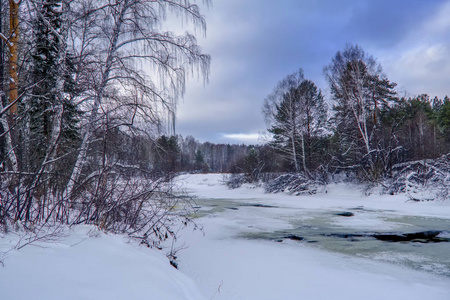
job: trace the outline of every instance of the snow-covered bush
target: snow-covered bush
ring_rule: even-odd
[[[191,200],[179,189],[171,178],[164,178],[154,179],[137,176],[129,178],[117,173],[112,173],[89,183],[71,199],[64,198],[59,195],[53,195],[49,192],[39,199],[33,197],[29,204],[29,209],[28,221],[14,220],[13,216],[16,215],[14,196],[6,193],[4,189],[0,190],[0,232],[15,231],[18,224],[32,236],[43,235],[35,228],[46,228],[47,232],[63,224],[71,225],[84,224],[94,225],[104,231],[116,233],[124,233],[141,241],[150,247],[159,247],[160,242],[176,235],[174,228],[191,223],[190,215],[193,211]]]
[[[324,184],[318,180],[310,179],[304,175],[299,173],[293,174],[285,174],[281,175],[274,179],[267,182],[264,187],[267,193],[277,193],[282,192],[291,194],[295,195],[308,194],[315,194],[320,186]]]
[[[225,177],[225,182],[228,187],[232,189],[238,188],[242,186],[242,184],[247,183],[248,181],[248,179],[245,174],[238,174],[234,173],[232,174],[226,178]]]
[[[388,179],[386,190],[389,194],[407,193],[411,200],[419,201],[442,200],[450,200],[450,153],[437,159],[428,159],[409,162],[405,163],[397,164],[392,167],[392,174],[390,179]]]

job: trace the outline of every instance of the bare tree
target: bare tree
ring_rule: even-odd
[[[113,1],[97,0],[28,0],[23,2],[22,26],[26,32],[46,31],[22,43],[19,57],[23,66],[18,88],[20,92],[15,126],[21,136],[16,140],[7,140],[11,129],[5,114],[16,102],[0,107],[3,133],[7,150],[8,169],[2,162],[0,189],[0,225],[6,220],[37,224],[50,222],[67,223],[90,223],[112,231],[124,231],[147,240],[153,235],[161,239],[173,233],[170,228],[177,218],[189,219],[179,211],[185,204],[184,199],[177,196],[173,184],[152,174],[151,166],[142,167],[137,158],[122,148],[136,137],[143,141],[150,141],[161,132],[168,115],[172,116],[175,112],[177,101],[184,93],[186,77],[195,74],[207,81],[210,57],[202,53],[193,34],[178,35],[162,29],[170,25],[165,23],[168,17],[183,17],[185,23],[206,32],[206,25],[197,5],[187,0],[117,0]],[[75,117],[81,126],[72,129],[79,138],[69,138],[68,121],[72,108],[77,110]],[[33,121],[44,115],[47,119],[44,134],[37,134]],[[30,145],[38,142],[41,146],[39,155],[32,153]],[[43,108],[35,109],[36,99],[45,99]],[[38,61],[49,66],[44,73],[37,65]],[[39,51],[39,47],[47,47],[48,52]],[[117,153],[127,153],[126,159]],[[39,43],[44,34],[49,35]],[[19,178],[18,182],[10,179]]]
[[[171,12],[185,16],[202,30],[206,29],[205,21],[199,12],[198,6],[192,4],[188,1],[159,1],[121,0],[105,2],[88,0],[80,2],[79,15],[71,36],[73,52],[81,60],[86,71],[79,74],[79,80],[91,81],[82,98],[82,104],[89,115],[83,128],[82,139],[77,158],[65,192],[65,196],[71,196],[74,188],[77,183],[87,162],[88,148],[94,133],[101,121],[124,112],[132,112],[122,124],[132,126],[136,121],[157,123],[160,109],[174,111],[177,99],[183,94],[187,72],[195,69],[207,76],[210,58],[201,52],[193,35],[177,36],[169,32],[161,32],[159,29],[167,12]],[[145,73],[149,69],[157,71],[157,76],[150,77]]]

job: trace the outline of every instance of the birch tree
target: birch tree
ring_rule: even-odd
[[[326,106],[322,94],[312,81],[304,79],[303,71],[301,70],[288,76],[279,83],[272,94],[267,97],[264,102],[263,111],[266,121],[269,127],[268,131],[273,134],[273,138],[272,145],[287,157],[292,164],[296,173],[302,169],[307,174],[311,165],[314,140],[323,133],[326,120]]]
[[[295,93],[295,89],[304,79],[303,69],[288,76],[284,79],[280,81],[274,90],[264,101],[263,111],[267,125],[270,127],[269,130],[274,136],[274,144],[284,155],[288,157],[294,168],[295,172],[300,172],[299,161],[299,155],[298,151],[299,137],[298,121],[299,116],[298,111],[298,102]]]
[[[197,75],[207,81],[210,59],[198,46],[195,36],[189,33],[178,35],[166,30],[175,19],[183,18],[184,25],[189,24],[204,33],[207,25],[196,4],[183,0],[170,1],[124,0],[109,1],[99,0],[26,0],[21,4],[24,12],[21,25],[25,32],[33,32],[34,37],[22,42],[18,57],[23,67],[15,90],[20,93],[16,100],[0,107],[0,114],[3,130],[0,134],[7,140],[11,131],[6,116],[17,102],[14,127],[20,134],[20,139],[5,141],[6,149],[0,170],[1,182],[2,218],[7,217],[13,222],[22,221],[26,224],[53,222],[95,224],[106,230],[132,232],[144,239],[152,234],[161,239],[173,233],[170,228],[171,222],[180,215],[172,211],[184,205],[172,192],[172,186],[157,176],[148,176],[148,169],[141,171],[140,162],[132,159],[132,150],[118,151],[118,147],[127,147],[127,142],[135,140],[148,140],[162,132],[168,115],[175,115],[177,101],[183,95],[187,76]],[[9,48],[14,34],[1,35]],[[130,154],[127,158],[120,157],[119,152]]]
[[[89,146],[95,131],[100,127],[106,129],[111,126],[132,125],[138,119],[142,122],[158,123],[160,110],[174,112],[177,100],[184,92],[186,76],[193,70],[204,76],[208,74],[210,57],[201,52],[192,34],[176,35],[170,32],[161,30],[166,14],[171,13],[182,16],[204,31],[206,27],[205,20],[200,14],[198,6],[188,1],[181,0],[173,1],[117,0],[111,2],[83,0],[79,3],[77,21],[71,35],[73,52],[83,63],[83,70],[80,70],[78,80],[88,83],[81,104],[88,115],[83,128],[82,139],[77,158],[65,192],[65,196],[71,196],[74,188],[79,181],[87,162]],[[110,124],[111,117],[121,115],[119,123]],[[153,76],[148,75],[148,71],[153,71]]]
[[[382,68],[373,57],[368,55],[358,46],[347,45],[346,49],[342,52],[337,52],[330,65],[325,68],[325,75],[329,82],[332,95],[335,103],[333,107],[335,114],[333,118],[338,133],[340,137],[340,153],[350,161],[346,164],[361,163],[364,159],[368,164],[373,171],[378,152],[384,150],[379,148],[379,142],[375,139],[377,130],[380,126],[379,117],[380,108],[388,106],[395,101],[395,84],[390,82],[382,72]]]

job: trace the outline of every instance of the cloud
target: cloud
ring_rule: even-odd
[[[261,111],[261,107],[265,97],[271,92],[278,81],[302,67],[307,78],[312,80],[326,93],[327,86],[322,71],[323,67],[331,62],[331,58],[348,43],[359,44],[369,53],[378,58],[390,80],[398,83],[400,88],[409,91],[413,94],[424,93],[442,96],[448,93],[450,65],[450,1],[438,0],[433,1],[413,0],[360,0],[356,1],[350,0],[282,0],[278,1],[242,0],[214,1],[213,8],[201,10],[206,17],[208,29],[206,38],[198,38],[203,51],[212,55],[210,82],[207,86],[193,80],[189,81],[185,98],[178,109],[178,131],[184,135],[191,134],[200,140],[221,142],[227,139],[223,133],[247,133],[262,132],[266,130]]]
[[[418,45],[402,52],[393,63],[392,61],[387,69],[392,76],[399,84],[401,89],[406,90],[412,96],[419,94],[426,93],[433,97],[437,96],[441,98],[449,94],[449,85],[450,63],[449,59],[450,55],[450,50],[449,45],[439,43],[430,45]]]
[[[244,133],[235,133],[233,134],[222,134],[223,138],[224,138],[227,140],[239,143],[253,144],[257,144],[259,140],[259,134],[252,133],[248,134]]]
[[[405,91],[411,96],[424,93],[428,94],[433,97],[437,96],[442,98],[449,93],[449,88],[450,82],[448,78],[450,71],[450,20],[448,17],[450,14],[450,2],[448,1],[434,7],[435,8],[426,18],[416,20],[416,26],[401,38],[397,42],[396,46],[388,50],[380,51],[381,61],[387,74],[391,80],[399,84],[399,89]]]

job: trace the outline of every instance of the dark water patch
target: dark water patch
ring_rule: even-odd
[[[400,233],[378,234],[374,234],[373,237],[379,240],[389,242],[408,242],[429,243],[450,242],[450,238],[438,237],[442,232],[440,231],[423,231],[425,232],[408,233],[404,234]]]
[[[288,239],[297,241],[301,241],[305,239],[304,238],[300,236],[292,234],[288,234],[290,235],[286,235],[284,238],[284,239]]]
[[[353,233],[324,233],[323,236],[328,237],[335,237],[348,239],[351,238],[351,239],[353,238],[370,237],[370,235],[369,234]]]
[[[322,236],[329,237],[335,237],[340,238],[347,239],[351,241],[360,241],[360,238],[374,238],[381,241],[390,242],[406,242],[429,243],[450,242],[450,238],[442,237],[438,236],[443,232],[430,230],[430,231],[417,232],[413,233],[355,233],[323,233]]]
[[[297,241],[303,241],[304,237],[294,234],[290,233],[287,231],[276,231],[274,232],[261,232],[245,233],[241,235],[240,236],[247,239],[254,239],[271,240],[277,242],[282,242],[287,239]]]
[[[236,207],[225,207],[226,209],[233,210],[240,210]]]
[[[350,212],[342,212],[340,213],[336,213],[337,216],[350,217],[354,216],[354,213]]]
[[[256,203],[245,203],[247,204],[242,204],[239,206],[250,207],[267,208],[279,208],[279,206],[268,205]]]

